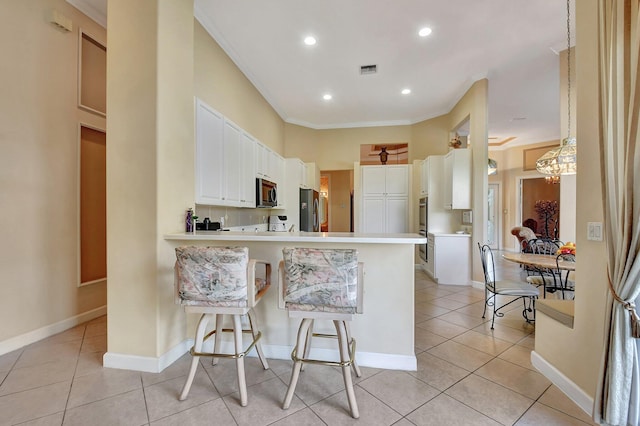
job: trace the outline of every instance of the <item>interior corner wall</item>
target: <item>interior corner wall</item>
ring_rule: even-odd
[[[603,241],[587,241],[585,232],[577,232],[575,315],[573,329],[568,328],[558,322],[550,321],[536,325],[536,338],[535,351],[545,360],[590,396],[594,397],[598,379],[604,339],[604,322],[607,298],[606,247]],[[599,140],[598,57],[597,32],[592,29],[597,28],[597,0],[585,0],[576,3],[576,43],[577,93],[576,108],[577,112],[578,170],[576,177],[577,195],[576,205],[577,209],[576,220],[577,230],[586,229],[587,222],[603,222]]]
[[[79,287],[79,180],[79,135],[81,123],[99,129],[106,129],[105,117],[78,109],[77,92],[79,27],[106,45],[106,32],[103,28],[63,0],[4,0],[0,16],[0,50],[3,56],[0,66],[0,80],[3,84],[0,100],[0,209],[0,239],[3,243],[0,253],[0,352],[14,344],[31,343],[26,336],[52,331],[57,324],[70,324],[87,313],[103,309],[106,303],[106,283]],[[73,32],[63,32],[44,18],[53,8],[73,21]]]

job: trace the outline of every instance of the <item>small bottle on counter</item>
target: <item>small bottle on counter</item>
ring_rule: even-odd
[[[185,225],[185,232],[193,232],[194,230],[193,210],[194,209],[190,208],[186,210]]]

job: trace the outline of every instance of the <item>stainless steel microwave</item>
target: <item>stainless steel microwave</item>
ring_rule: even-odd
[[[277,206],[277,184],[273,182],[260,178],[256,178],[256,208],[271,208]]]

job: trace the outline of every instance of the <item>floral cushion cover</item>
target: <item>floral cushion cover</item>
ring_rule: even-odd
[[[175,281],[176,293],[176,303],[184,305],[233,307],[247,307],[247,285],[248,247],[176,247]]]
[[[283,252],[285,271],[285,290],[284,299],[286,307],[294,310],[355,313],[358,299],[358,271],[357,250],[349,249],[284,248]]]

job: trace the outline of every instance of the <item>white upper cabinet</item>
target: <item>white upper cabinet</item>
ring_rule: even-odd
[[[445,209],[471,209],[471,149],[453,149],[444,157],[444,192],[443,196]]]
[[[408,196],[409,192],[408,166],[404,165],[397,165],[393,166],[362,166],[361,170],[362,176],[362,186],[363,196],[378,195],[385,195]]]
[[[320,170],[316,163],[305,163],[306,181],[307,188],[313,189],[319,192],[320,190]]]
[[[409,204],[409,165],[395,165],[393,166],[361,166],[362,214],[362,232],[369,233],[401,233],[408,232]]]
[[[195,177],[196,183],[195,200],[197,204],[242,207],[255,207],[256,145],[256,140],[232,122],[200,100],[196,98],[196,142]]]
[[[223,143],[224,117],[199,100],[196,100],[196,147],[195,170],[196,189],[195,194],[197,204],[216,204],[222,202],[225,180],[223,164],[224,160],[222,155]]]
[[[242,176],[247,177],[248,178],[243,178],[243,185],[240,194],[240,200],[243,207],[255,207],[256,203],[256,194],[255,181],[256,169],[255,164],[256,140],[252,136],[243,131],[241,140],[242,142],[242,150],[241,155],[243,160],[242,163],[243,167]]]
[[[240,192],[243,187],[242,180],[243,176],[241,175],[243,170],[241,152],[242,152],[241,129],[232,122],[225,120],[224,127],[224,145],[223,150],[225,175],[226,179],[226,194],[223,199],[225,205],[240,206],[240,201],[241,197]]]

